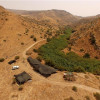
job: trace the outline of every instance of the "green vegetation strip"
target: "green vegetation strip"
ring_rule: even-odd
[[[95,59],[84,58],[79,56],[73,52],[70,52],[65,55],[61,50],[62,50],[68,46],[69,40],[71,33],[71,29],[67,29],[64,33],[66,34],[60,35],[60,36],[56,38],[52,38],[51,41],[44,45],[39,48],[38,52],[40,57],[42,57],[42,59],[44,59],[46,63],[47,64],[51,66],[60,70],[65,70],[70,71],[74,72],[72,71],[79,72],[86,72],[84,71],[92,72],[92,73],[100,75],[100,61]]]

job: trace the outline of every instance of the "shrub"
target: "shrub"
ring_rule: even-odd
[[[37,59],[38,60],[41,62],[42,61],[42,57],[40,56],[38,56]]]
[[[44,38],[48,37],[46,36],[48,35],[44,34]]]
[[[3,62],[5,59],[4,58],[0,58],[0,62]]]
[[[65,38],[68,40],[70,40],[70,37]]]
[[[72,97],[70,97],[68,98],[63,100],[74,100],[74,98]]]
[[[90,100],[89,96],[85,96],[86,100]]]
[[[5,42],[6,42],[6,40],[2,40]]]
[[[80,52],[83,52],[84,50],[85,49],[80,49]]]
[[[15,56],[15,60],[19,59],[20,57],[19,56]]]
[[[38,52],[38,50],[37,49],[33,49],[34,52]]]
[[[37,40],[34,36],[33,40],[36,42]]]
[[[47,42],[50,42],[52,40],[49,38],[47,38]]]
[[[25,33],[28,33],[29,31],[27,28]]]
[[[23,41],[21,44],[22,45],[24,45]]]
[[[26,55],[31,55],[33,53],[29,52],[26,52]]]
[[[15,84],[16,83],[16,79],[14,77],[13,80],[12,84]]]
[[[69,51],[71,51],[71,47],[70,46],[68,47]]]
[[[73,68],[74,72],[85,72],[85,69],[83,67],[79,66]]]
[[[34,38],[34,35],[31,35],[30,38]]]
[[[85,58],[90,58],[90,54],[88,53],[84,53],[86,54],[82,57]]]
[[[72,88],[73,91],[77,92],[77,88],[78,87],[74,86]]]
[[[20,91],[24,90],[23,89],[23,86],[21,84],[18,89]]]
[[[95,59],[99,59],[96,55],[95,58]]]
[[[95,44],[96,41],[94,35],[92,35],[91,34],[90,39],[92,45]]]
[[[95,96],[96,100],[100,100],[100,94],[98,93],[94,93],[94,98]]]

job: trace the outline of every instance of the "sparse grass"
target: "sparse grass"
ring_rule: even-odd
[[[89,96],[85,96],[86,100],[90,100],[90,97]]]
[[[77,92],[77,88],[78,87],[74,86],[72,88],[73,91]]]
[[[96,100],[100,100],[100,94],[98,93],[94,93],[94,98],[95,96]]]
[[[3,62],[5,59],[4,58],[0,58],[0,62]]]

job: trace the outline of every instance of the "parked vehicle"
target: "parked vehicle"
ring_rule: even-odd
[[[13,66],[12,69],[13,70],[19,69],[19,66]]]

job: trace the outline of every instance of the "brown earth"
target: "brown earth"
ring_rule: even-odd
[[[99,39],[100,35],[100,18],[96,18],[98,19],[95,19],[87,23],[81,24],[82,25],[77,25],[75,29],[77,31],[71,36],[72,50],[73,51],[82,56],[86,53],[89,53],[92,58],[100,58],[100,37]],[[92,43],[92,39],[94,41],[95,39],[95,43]],[[83,51],[80,50],[83,49]]]
[[[63,77],[63,73],[65,72],[59,72],[59,71],[55,74],[52,75],[48,78],[46,78],[42,76],[33,70],[26,60],[25,58],[24,60],[23,51],[22,54],[18,55],[21,57],[16,63],[12,65],[7,65],[9,64],[5,63],[9,61],[7,60],[3,63],[1,63],[1,67],[2,66],[0,70],[0,81],[1,79],[0,86],[0,100],[2,99],[7,100],[52,100],[63,100],[70,97],[70,96],[74,98],[76,100],[80,99],[81,100],[85,100],[85,96],[89,96],[91,100],[95,100],[93,93],[97,92],[100,93],[100,78],[99,76],[95,76],[89,73],[85,74],[81,73],[74,73],[76,78],[76,81],[74,82],[70,82],[64,81]],[[22,86],[24,90],[20,91],[17,89],[21,86],[19,86],[16,84],[12,84],[13,80],[13,75],[23,72],[24,70],[32,76],[32,81],[30,81],[26,83]],[[18,65],[21,67],[17,70],[11,70],[11,69],[13,65]],[[76,86],[78,90],[77,92],[74,92],[72,89],[73,86]]]
[[[52,75],[48,78],[46,78],[34,71],[28,63],[26,59],[26,55],[25,55],[28,49],[29,50],[32,46],[36,46],[34,47],[37,48],[43,44],[42,41],[45,38],[41,38],[41,36],[43,37],[45,33],[45,31],[49,28],[46,26],[40,26],[35,23],[36,22],[31,22],[30,19],[14,14],[8,11],[1,7],[0,8],[0,53],[1,51],[0,55],[1,59],[2,57],[6,59],[5,60],[4,62],[0,62],[0,100],[64,100],[70,97],[70,96],[74,98],[76,100],[80,99],[81,100],[86,100],[85,96],[89,96],[91,100],[95,100],[93,93],[98,92],[100,93],[100,76],[96,76],[92,74],[88,73],[85,74],[81,73],[75,73],[76,81],[74,82],[68,82],[63,79],[63,72],[58,71],[57,73]],[[13,80],[15,74],[18,74],[22,72],[25,71],[31,75],[33,80],[26,83],[22,86],[23,88],[23,90],[21,91],[17,90],[21,87],[16,84],[12,84]],[[19,56],[20,57],[15,64],[9,65],[8,66],[8,61],[12,60],[15,56]],[[18,65],[21,67],[20,68],[16,70],[12,70],[12,68],[14,65]],[[32,35],[33,35],[37,38],[37,42],[34,42],[32,38],[29,37]],[[76,86],[78,90],[77,92],[74,92],[72,89],[73,86]],[[41,33],[41,29],[44,29],[43,33],[42,31]],[[27,29],[29,30],[27,33]]]
[[[10,12],[11,11],[14,13],[29,17],[30,18],[31,18],[38,21],[40,25],[41,22],[43,24],[41,25],[46,24],[50,25],[54,27],[55,25],[59,26],[73,24],[71,23],[76,22],[82,18],[82,17],[72,15],[72,14],[63,10],[55,10],[57,9],[50,10],[36,11],[32,11],[18,10],[11,10],[10,8]]]

